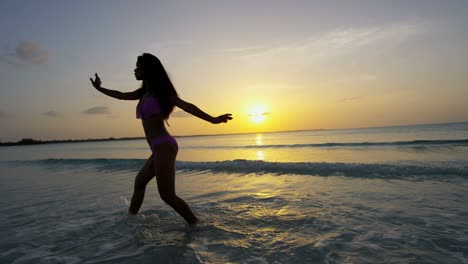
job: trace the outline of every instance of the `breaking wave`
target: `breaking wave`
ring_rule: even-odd
[[[203,171],[217,173],[234,173],[247,174],[251,173],[264,174],[268,173],[281,175],[288,174],[323,176],[341,176],[363,178],[386,178],[390,179],[418,177],[418,176],[431,178],[450,177],[468,177],[468,164],[461,162],[456,163],[411,165],[407,164],[360,163],[349,163],[309,162],[271,162],[256,160],[247,160],[239,159],[235,160],[201,162],[181,161],[177,161],[177,169],[184,172],[199,171]],[[138,171],[142,166],[146,160],[144,159],[45,159],[41,160],[15,161],[7,161],[10,165],[21,166],[40,166],[49,169],[59,170],[66,169],[89,169],[106,172],[125,171]]]

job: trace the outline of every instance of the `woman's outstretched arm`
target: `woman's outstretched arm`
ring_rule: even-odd
[[[216,117],[214,117],[204,112],[195,105],[184,101],[178,97],[173,97],[172,99],[175,105],[176,106],[189,113],[197,117],[213,124],[226,123],[227,121],[232,119],[231,114],[226,114]]]
[[[125,93],[118,91],[108,89],[101,87],[101,81],[99,77],[96,72],[94,81],[91,77],[90,79],[93,86],[99,91],[106,95],[117,99],[124,100],[136,100],[140,99],[142,92],[141,88],[134,91]]]

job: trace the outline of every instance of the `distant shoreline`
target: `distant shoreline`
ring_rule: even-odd
[[[49,144],[70,143],[94,142],[111,141],[133,140],[137,140],[144,139],[144,137],[131,137],[117,138],[109,137],[111,138],[91,139],[80,139],[74,140],[70,139],[66,140],[37,140],[29,138],[26,138],[21,140],[17,142],[10,142],[0,143],[0,146],[13,146],[30,145]]]
[[[30,138],[25,138],[19,141],[15,142],[0,142],[0,146],[11,146],[32,145],[50,144],[71,143],[96,142],[114,141],[135,140],[143,140],[147,138],[143,137],[126,137],[120,138],[108,137],[110,138],[90,139],[83,139],[51,140],[38,140]],[[207,134],[191,135],[173,136],[177,138],[194,137],[220,136],[233,135],[249,134],[268,133],[273,133],[290,132],[313,131],[321,131],[326,129],[308,129],[304,130],[294,130],[284,131],[262,132],[250,132],[240,133],[218,134]]]
[[[42,144],[74,143],[91,142],[119,141],[130,140],[144,140],[146,137],[124,137],[120,138],[108,137],[110,138],[90,139],[78,139],[56,140],[37,140],[30,138],[23,138],[22,140],[15,142],[0,142],[0,147],[5,146],[37,145]],[[433,125],[441,125],[456,124],[467,123],[467,121],[463,121],[461,122],[435,123],[431,124],[422,124],[400,125],[370,127],[343,128],[339,129],[312,129],[290,130],[284,131],[250,132],[233,133],[225,134],[209,134],[187,135],[175,136],[176,138],[193,137],[219,136],[234,135],[251,134],[274,133],[292,132],[313,131],[337,130],[358,129],[376,128],[397,127],[403,127]]]

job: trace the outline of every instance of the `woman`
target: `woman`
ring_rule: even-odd
[[[160,60],[152,54],[145,53],[138,57],[135,70],[134,71],[136,79],[142,81],[142,87],[132,92],[125,93],[108,89],[101,87],[101,81],[98,75],[95,73],[95,79],[90,78],[92,85],[99,91],[109,96],[122,100],[139,100],[136,114],[137,118],[142,119],[142,123],[147,141],[152,151],[152,154],[136,176],[134,184],[134,191],[129,209],[129,213],[136,214],[140,208],[144,198],[146,186],[151,179],[156,176],[159,193],[163,201],[169,205],[186,220],[189,224],[193,224],[197,223],[197,219],[185,201],[177,196],[175,192],[175,164],[178,147],[176,140],[168,132],[165,127],[164,122],[176,106],[189,113],[197,117],[214,124],[224,123],[232,119],[231,114],[225,114],[217,117],[213,117],[201,110],[196,106],[180,99]]]

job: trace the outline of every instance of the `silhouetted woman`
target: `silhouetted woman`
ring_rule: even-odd
[[[142,120],[144,130],[147,141],[151,149],[152,154],[148,159],[135,178],[134,187],[134,191],[129,209],[129,213],[136,214],[140,208],[144,199],[146,186],[151,179],[156,176],[159,193],[163,201],[169,205],[176,211],[190,224],[195,224],[198,220],[185,201],[177,196],[175,190],[175,166],[176,156],[178,152],[178,145],[174,137],[169,134],[165,127],[164,122],[176,106],[189,113],[197,117],[214,124],[225,123],[232,118],[230,114],[225,114],[217,117],[213,117],[201,110],[196,106],[180,99],[160,60],[152,54],[145,53],[138,57],[134,72],[137,80],[142,80],[142,87],[132,92],[125,93],[108,89],[101,87],[101,81],[98,75],[95,73],[95,80],[91,79],[92,85],[99,91],[111,97],[123,100],[139,100],[136,110],[136,117]]]

